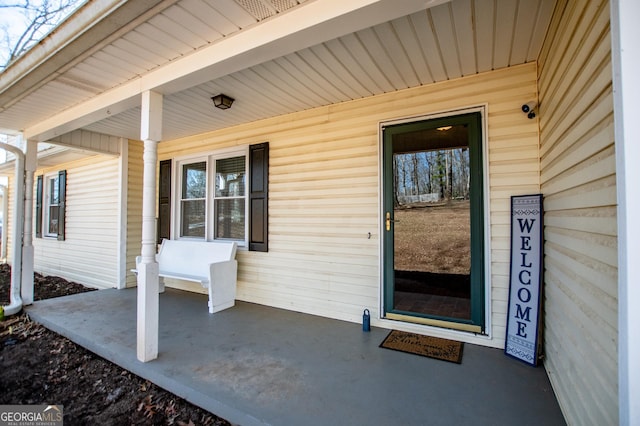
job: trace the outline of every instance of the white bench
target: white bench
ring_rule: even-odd
[[[237,278],[237,263],[235,259],[237,247],[237,242],[214,242],[179,240],[170,240],[164,239],[156,256],[156,260],[159,265],[160,287],[162,292],[164,288],[163,278],[170,278],[195,282],[199,282],[204,288],[208,288],[209,298],[208,304],[210,313],[214,313],[234,306],[235,302]],[[136,256],[136,274],[142,257]]]

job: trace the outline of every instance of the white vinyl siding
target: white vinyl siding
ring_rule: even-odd
[[[536,97],[536,64],[529,64],[513,68],[305,111],[197,136],[159,144],[159,160],[267,141],[270,145],[269,188],[269,253],[239,251],[238,299],[350,321],[361,321],[362,309],[369,308],[372,314],[372,325],[379,325],[380,262],[379,175],[379,122],[449,111],[474,106],[487,105],[490,191],[485,195],[490,206],[491,278],[492,340],[466,335],[461,338],[485,345],[503,348],[507,306],[509,262],[509,196],[518,194],[537,193],[539,189],[537,120],[529,120],[520,110],[521,104]],[[201,292],[197,285],[175,283],[179,287]]]
[[[94,287],[105,288],[116,287],[118,280],[118,266],[119,220],[119,158],[96,156],[89,159],[58,166],[54,169],[63,168],[67,170],[66,203],[66,229],[65,242],[50,238],[34,238],[34,270],[47,275],[53,275]],[[46,174],[52,170],[43,170],[35,174]]]
[[[617,320],[617,252],[616,189],[609,10],[609,2],[593,2],[586,0],[558,1],[556,12],[540,58],[540,80],[541,184],[545,199],[545,312],[545,366],[568,424],[618,425]]]
[[[143,181],[143,143],[138,141],[129,140],[125,147],[128,151],[127,175],[127,206],[126,229],[126,287],[134,287],[138,284],[135,274],[128,272],[136,268],[135,257],[141,254],[142,228],[142,203]]]

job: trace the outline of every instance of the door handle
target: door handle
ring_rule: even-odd
[[[390,231],[392,222],[395,223],[399,222],[399,220],[395,220],[391,219],[391,217],[390,212],[387,212],[386,215],[386,230],[389,231]]]

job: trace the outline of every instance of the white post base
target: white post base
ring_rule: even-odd
[[[137,359],[143,362],[147,362],[157,358],[158,354],[159,312],[159,287],[158,264],[154,262],[152,263],[142,263],[138,265],[137,286]]]
[[[34,248],[31,244],[30,246],[24,246],[22,250],[22,267],[21,290],[21,297],[24,305],[31,305],[34,300]]]

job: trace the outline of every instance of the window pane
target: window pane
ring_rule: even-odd
[[[181,236],[201,237],[205,237],[205,200],[182,200],[182,229]]]
[[[58,206],[50,206],[49,209],[49,217],[48,230],[48,234],[57,234],[58,232]]]
[[[231,239],[244,240],[245,222],[245,199],[219,199],[215,201],[216,217],[216,233],[215,238],[227,238]]]
[[[182,191],[182,199],[190,199],[205,198],[206,194],[206,162],[199,162],[197,163],[189,164],[183,166]]]
[[[216,160],[215,196],[218,197],[245,196],[245,156],[241,156],[237,157]]]

